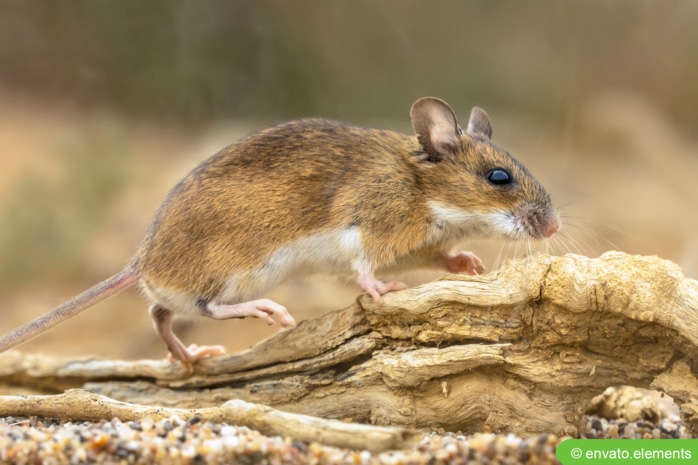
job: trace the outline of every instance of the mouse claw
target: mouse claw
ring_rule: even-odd
[[[293,317],[289,314],[280,317],[279,320],[280,325],[285,328],[296,327],[297,323]]]
[[[225,354],[226,350],[224,346],[217,345],[211,346],[200,346],[193,344],[186,348],[186,352],[183,354],[178,354],[181,356],[176,356],[169,352],[167,357],[169,362],[179,361],[187,371],[189,373],[193,373],[193,365],[201,359]]]
[[[205,315],[215,319],[224,319],[253,317],[262,319],[269,325],[275,324],[274,315],[282,327],[296,326],[296,322],[285,307],[269,299],[258,299],[260,300],[249,301],[231,305],[211,303],[208,304]]]
[[[437,259],[437,266],[446,270],[452,273],[464,273],[472,275],[481,274],[485,272],[485,268],[481,259],[471,252],[461,252],[455,255],[445,255]]]
[[[375,303],[379,305],[383,303],[382,295],[392,291],[402,290],[408,288],[407,284],[398,281],[386,282],[373,278],[368,278],[359,282],[362,290],[370,294],[373,298]]]
[[[297,323],[293,317],[286,308],[273,302],[277,306],[274,308],[273,313],[277,318],[280,325],[285,328],[291,327],[295,327]],[[271,310],[263,310],[266,311],[273,311]]]

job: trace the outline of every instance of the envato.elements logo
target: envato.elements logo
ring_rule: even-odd
[[[664,465],[685,465],[696,463],[695,459],[698,455],[698,440],[689,439],[569,439],[558,444],[556,451],[556,457],[564,465],[654,465],[660,463]]]

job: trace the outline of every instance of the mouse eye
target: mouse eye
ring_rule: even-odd
[[[506,185],[511,183],[512,179],[509,173],[502,169],[498,168],[490,171],[487,175],[488,181],[495,185]]]

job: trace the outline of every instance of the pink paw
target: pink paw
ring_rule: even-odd
[[[473,275],[483,273],[485,270],[483,263],[477,256],[470,252],[461,252],[455,255],[445,255],[437,260],[437,265],[453,273],[465,273]]]
[[[213,346],[198,346],[195,344],[191,344],[183,353],[173,354],[172,352],[168,353],[168,359],[171,363],[178,359],[189,373],[193,372],[193,364],[197,362],[200,359],[225,354],[226,350],[225,347],[219,345]]]
[[[405,283],[395,281],[386,283],[386,282],[373,278],[367,278],[359,281],[362,290],[369,293],[373,298],[376,303],[380,305],[383,301],[381,296],[391,291],[402,290],[408,287]]]
[[[285,307],[280,305],[275,302],[268,299],[260,299],[260,300],[249,302],[255,305],[249,316],[257,317],[265,320],[269,325],[273,325],[275,322],[271,316],[277,316],[280,325],[285,328],[296,326],[296,322]]]

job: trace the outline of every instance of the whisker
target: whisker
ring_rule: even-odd
[[[569,253],[585,256],[597,256],[597,247],[590,243],[589,239],[600,243],[605,241],[611,245],[611,241],[604,238],[591,228],[572,221],[564,223],[566,227],[550,237],[542,241],[532,239],[525,231],[519,228],[513,229],[498,249],[494,262],[494,269],[499,269],[508,258],[522,258],[529,263],[538,254],[557,255],[562,255]]]
[[[559,244],[562,250],[566,253],[573,253],[576,251],[572,248],[575,246],[574,241],[569,235],[566,231],[560,231],[555,237]]]
[[[580,255],[584,255],[581,246],[577,240],[573,237],[562,234],[560,234],[560,239],[565,241],[569,252],[574,253]]]
[[[600,235],[594,230],[586,226],[573,223],[569,223],[565,226],[567,226],[586,235],[590,237],[595,241],[601,244],[604,244],[612,248],[612,249],[619,250],[619,246],[609,239]],[[628,233],[623,235],[629,237]]]
[[[616,233],[622,235],[626,237],[632,237],[628,232],[623,230],[615,225],[592,217],[577,215],[572,215],[565,213],[559,212],[561,219],[565,219],[580,220],[596,224]],[[574,223],[570,223],[563,221],[563,225],[566,226],[578,227],[579,228],[584,227]]]
[[[556,244],[557,244],[558,239],[557,235],[555,235],[545,240],[544,249],[545,253],[549,255],[555,255]]]
[[[514,258],[518,257],[519,255],[519,243],[522,242],[518,240],[518,237],[515,243],[514,241]]]
[[[562,250],[562,246],[560,243],[561,240],[559,235],[557,234],[552,236],[545,241],[545,253],[549,255],[561,255],[560,251]]]
[[[495,269],[499,269],[502,264],[504,250],[507,248],[511,245],[512,240],[508,235],[500,248],[495,261]]]
[[[562,255],[572,252],[571,247],[565,233],[559,233],[552,237],[555,239],[555,245],[559,247],[560,253]]]

